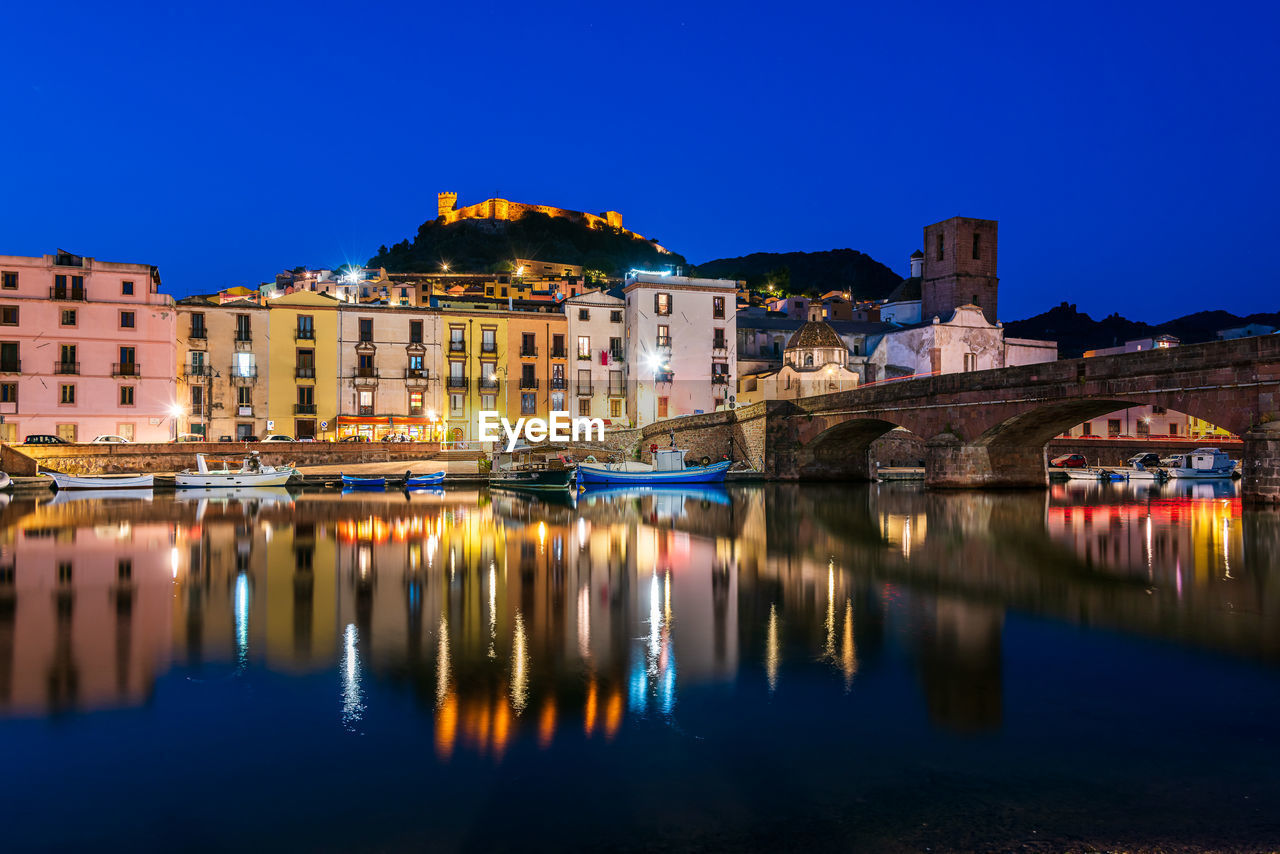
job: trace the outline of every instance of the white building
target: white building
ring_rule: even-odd
[[[708,412],[728,407],[732,397],[736,401],[736,281],[720,279],[703,279],[638,272],[627,277],[624,286],[625,301],[627,408],[638,427],[666,418]]]
[[[605,419],[609,426],[629,426],[625,376],[625,299],[619,290],[608,291],[597,290],[567,299],[564,304],[568,330],[570,397],[575,400],[570,411],[577,416]]]

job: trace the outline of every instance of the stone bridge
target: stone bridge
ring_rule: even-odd
[[[1244,438],[1244,497],[1280,502],[1280,334],[1109,356],[882,383],[844,392],[790,401],[768,401],[736,410],[669,420],[645,427],[641,445],[646,448],[674,429],[695,456],[718,457],[733,446],[734,457],[746,457],[771,480],[835,480],[870,479],[867,452],[871,442],[894,428],[905,428],[926,442],[926,484],[935,488],[1042,487],[1047,484],[1045,447],[1049,440],[1080,422],[1128,407],[1149,404],[1183,412],[1218,425]]]

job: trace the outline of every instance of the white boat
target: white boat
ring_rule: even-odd
[[[707,458],[699,465],[688,465],[685,460],[686,450],[674,446],[653,451],[653,465],[632,461],[605,463],[585,461],[578,464],[578,482],[585,487],[595,487],[609,485],[646,485],[723,483],[727,471],[732,465],[731,461],[712,462]]]
[[[1146,452],[1135,455],[1127,460],[1127,466],[1121,470],[1125,472],[1130,481],[1162,481],[1168,476],[1163,469],[1159,468],[1160,462],[1158,455],[1150,452]]]
[[[1110,473],[1104,470],[1090,467],[1086,468],[1077,468],[1065,469],[1068,478],[1072,480],[1080,480],[1093,481],[1110,480]]]
[[[232,462],[227,460],[207,459],[205,454],[196,454],[197,468],[195,472],[188,469],[175,475],[175,487],[180,488],[200,487],[213,488],[256,486],[283,486],[297,470],[291,466],[274,467],[262,464],[257,451],[244,458],[239,468],[232,468]]]
[[[1177,479],[1192,478],[1231,478],[1235,472],[1238,463],[1218,448],[1200,448],[1188,453],[1176,454],[1164,459],[1169,476]]]
[[[8,490],[13,485],[10,477],[7,473],[0,471],[0,491]]]
[[[134,474],[79,476],[46,471],[42,475],[52,478],[57,490],[90,489],[151,489],[153,485],[153,474]]]

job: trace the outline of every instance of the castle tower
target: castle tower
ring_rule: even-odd
[[[438,216],[443,217],[455,210],[457,205],[457,200],[458,194],[455,192],[442,192],[438,194]]]
[[[924,253],[921,289],[921,320],[927,321],[936,315],[946,321],[959,305],[978,304],[989,323],[997,321],[997,221],[954,217],[924,228]]]

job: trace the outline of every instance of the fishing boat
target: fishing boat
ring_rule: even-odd
[[[443,483],[445,476],[444,470],[438,472],[422,475],[406,475],[404,483],[404,489],[417,489],[438,486]]]
[[[131,474],[84,476],[71,475],[47,471],[41,474],[51,478],[57,490],[104,489],[116,490],[121,489],[152,489],[154,478],[152,474]]]
[[[194,472],[188,469],[176,474],[174,479],[176,488],[203,487],[207,488],[255,486],[280,486],[285,484],[297,470],[291,465],[277,467],[262,464],[257,451],[244,458],[239,468],[232,468],[233,461],[227,460],[210,459],[204,454],[196,454],[197,468]]]
[[[1233,477],[1238,463],[1218,448],[1200,448],[1188,453],[1175,454],[1162,460],[1169,477],[1179,479],[1196,478],[1205,479]]]
[[[554,452],[537,453],[527,446],[514,448],[510,453],[495,453],[488,484],[494,488],[538,492],[566,492],[574,487],[576,469],[572,463]]]
[[[1127,459],[1127,466],[1122,469],[1130,481],[1144,480],[1149,481],[1162,481],[1168,476],[1160,466],[1160,458],[1156,453],[1144,452]]]
[[[361,477],[357,476],[341,475],[342,485],[344,489],[363,490],[381,490],[385,489],[386,483],[386,478],[381,476],[375,477]]]
[[[653,450],[653,465],[631,461],[609,463],[585,462],[578,464],[579,482],[585,487],[612,485],[649,485],[723,482],[726,473],[733,463],[728,460],[712,463],[704,458],[704,464],[692,466],[685,464],[686,450],[673,447]]]
[[[1094,467],[1087,468],[1072,468],[1066,470],[1067,477],[1071,480],[1101,481],[1124,480],[1126,475],[1109,469]]]

